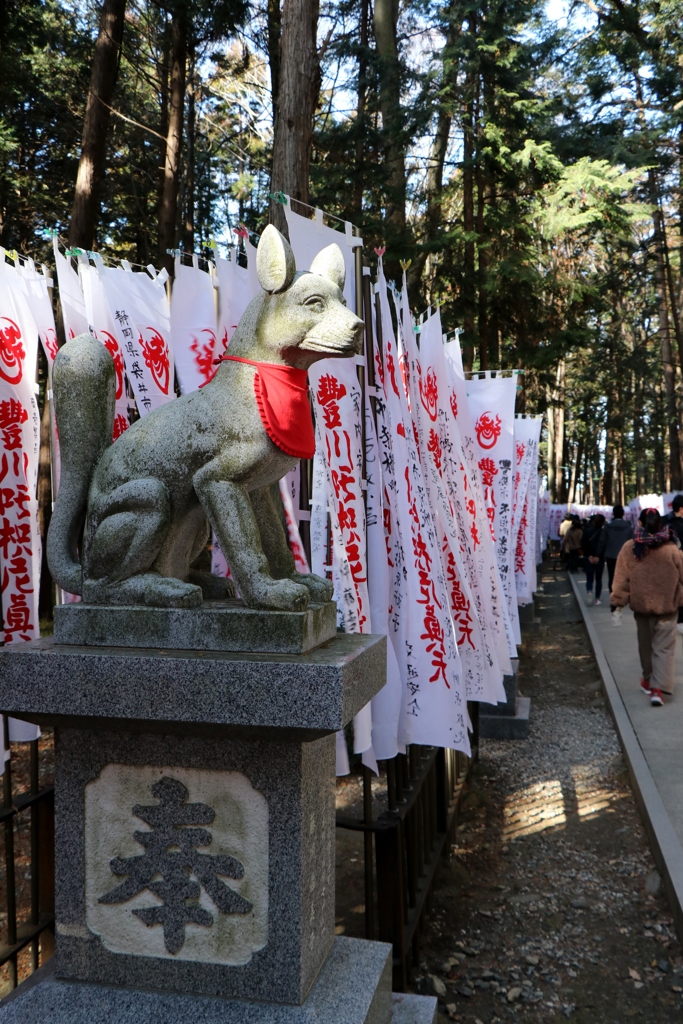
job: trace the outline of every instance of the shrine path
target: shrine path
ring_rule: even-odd
[[[603,592],[604,604],[586,607],[583,573],[570,577],[580,607],[603,682],[608,707],[612,715],[628,767],[632,786],[674,918],[679,936],[683,936],[683,641],[676,641],[676,677],[673,697],[664,696],[664,707],[653,707],[638,685],[641,674],[634,615],[629,608],[624,609],[621,627],[615,628],[612,624],[607,592]]]

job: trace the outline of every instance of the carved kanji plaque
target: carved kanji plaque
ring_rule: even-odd
[[[267,942],[268,890],[268,812],[266,800],[242,773],[191,769],[122,766],[110,763],[85,789],[86,917],[88,926],[111,952],[242,966]]]

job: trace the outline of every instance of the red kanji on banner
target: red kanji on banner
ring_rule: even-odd
[[[341,418],[339,410],[338,401],[347,394],[346,387],[334,376],[327,374],[320,378],[318,389],[316,396],[318,401],[323,408],[323,413],[326,429],[332,429],[342,426]]]
[[[434,428],[431,427],[427,446],[430,453],[432,454],[437,470],[441,471],[442,458],[443,454],[439,438]]]
[[[482,483],[485,490],[484,498],[488,501],[489,495],[489,489],[493,487],[494,477],[498,474],[498,470],[493,459],[489,457],[484,457],[478,462],[478,467],[482,475]]]
[[[386,364],[393,391],[399,397],[399,393],[396,380],[395,365],[393,357],[389,351],[387,351],[386,358]]]
[[[0,431],[2,435],[2,446],[7,451],[19,450],[22,444],[21,431],[21,425],[28,421],[28,413],[21,403],[12,397],[11,399],[0,402]]]
[[[114,441],[129,428],[129,424],[126,418],[121,414],[116,414],[113,425],[112,440]]]
[[[450,396],[450,405],[453,416],[457,418],[458,414],[458,410],[457,397],[455,392],[453,389]]]
[[[526,446],[521,442],[516,444],[516,448],[517,464],[520,465],[523,458],[526,450]]]
[[[5,628],[5,636],[6,642],[11,643],[15,638],[12,634],[19,632],[21,640],[28,641],[32,638],[29,634],[31,627],[31,611],[26,602],[26,596],[22,593],[12,593],[10,597],[10,606],[4,610]]]
[[[44,346],[51,360],[54,360],[58,351],[58,343],[56,333],[54,328],[48,328],[44,334],[43,340]]]

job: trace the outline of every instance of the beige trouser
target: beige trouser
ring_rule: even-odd
[[[636,621],[639,653],[644,678],[652,687],[672,695],[674,684],[677,612],[666,615],[645,614],[635,612],[634,616]]]

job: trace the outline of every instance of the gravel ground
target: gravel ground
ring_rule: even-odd
[[[439,996],[439,1020],[494,1024],[514,1018],[532,1023],[566,1019],[583,1024],[620,1024],[633,1019],[655,1024],[683,1019],[683,958],[630,787],[614,729],[600,693],[600,679],[566,574],[546,569],[542,575],[542,592],[537,603],[542,627],[527,633],[520,658],[519,691],[532,698],[530,739],[512,742],[482,741],[480,760],[459,827],[450,863],[441,868],[414,989]]]

